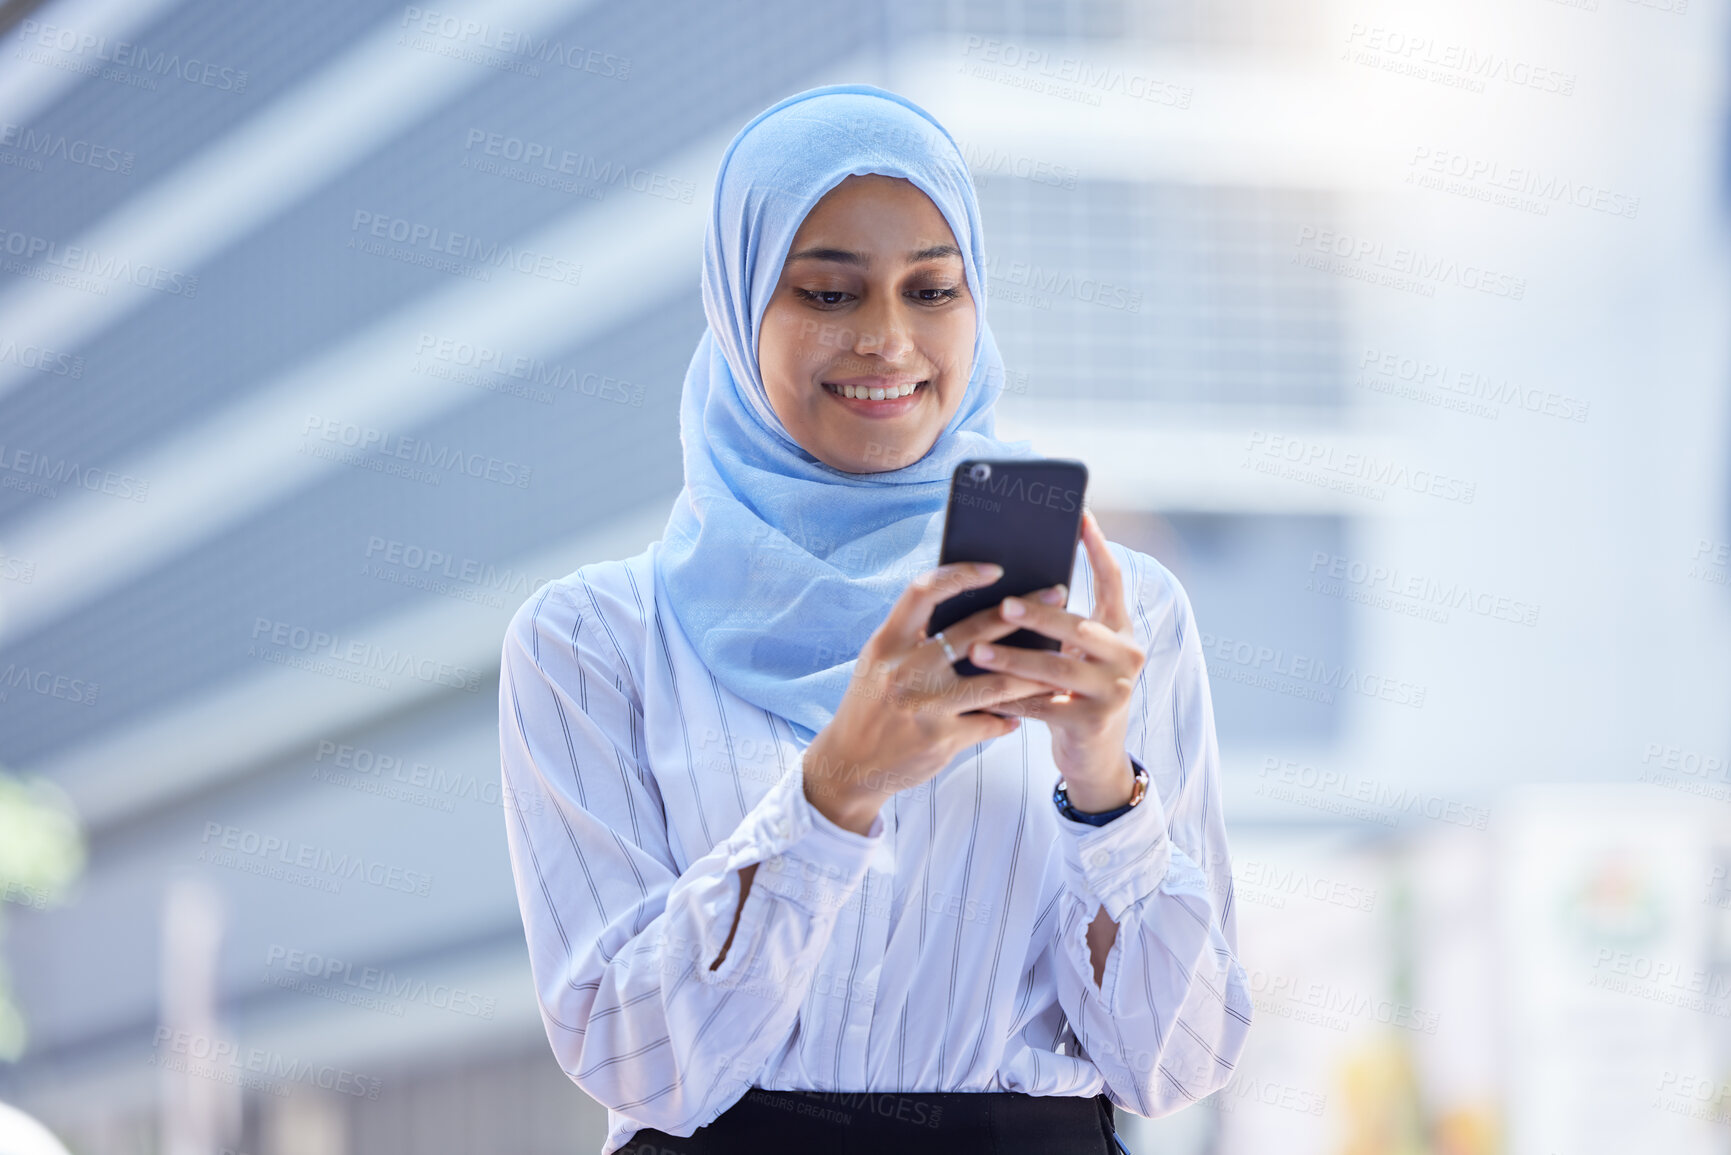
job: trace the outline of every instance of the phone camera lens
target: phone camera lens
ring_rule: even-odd
[[[968,471],[968,476],[974,483],[982,483],[990,477],[991,467],[987,464],[982,462],[973,464]]]

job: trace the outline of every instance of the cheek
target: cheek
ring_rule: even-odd
[[[941,367],[948,382],[955,386],[964,385],[971,373],[975,332],[973,311],[958,311],[940,320],[929,335],[929,358]]]
[[[772,304],[766,310],[759,335],[758,354],[759,371],[772,407],[789,428],[803,427],[820,399],[809,387],[811,379],[822,370],[824,362],[823,353],[810,324],[791,310]]]
[[[778,303],[766,311],[760,338],[760,361],[774,360],[781,366],[811,367],[820,364],[834,351],[834,337],[826,338],[825,327],[815,323],[799,308]]]
[[[799,350],[795,327],[789,324],[789,319],[772,305],[766,312],[760,329],[758,355],[759,369],[767,388],[773,392],[799,361]]]

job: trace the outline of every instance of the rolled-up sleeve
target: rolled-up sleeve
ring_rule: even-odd
[[[634,609],[585,583],[546,585],[514,614],[504,642],[500,686],[502,782],[519,804],[506,808],[507,841],[539,1005],[553,1052],[568,1075],[598,1102],[643,1126],[687,1137],[735,1102],[791,1031],[838,912],[857,888],[884,833],[881,817],[865,836],[839,827],[809,805],[797,763],[768,790],[728,836],[681,871],[676,868],[660,792],[641,741],[643,711],[625,654],[639,651],[644,628]],[[759,864],[742,908],[739,869]],[[724,961],[713,969],[737,913],[739,919]],[[624,1141],[615,1131],[608,1152]]]
[[[1113,1103],[1146,1118],[1168,1114],[1225,1086],[1243,1049],[1253,1012],[1246,972],[1236,956],[1236,923],[1230,864],[1220,803],[1219,757],[1204,660],[1187,596],[1175,578],[1150,558],[1114,546],[1124,573],[1137,641],[1148,655],[1130,704],[1129,751],[1150,773],[1150,791],[1134,809],[1100,827],[1059,818],[1065,898],[1058,926],[1058,989],[1061,1002],[1087,1058],[1100,1070]],[[1101,909],[1119,928],[1097,984],[1086,930]]]

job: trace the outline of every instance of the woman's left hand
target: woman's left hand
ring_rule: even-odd
[[[1094,574],[1094,612],[1086,618],[1035,598],[1005,598],[999,609],[1005,619],[1063,643],[1058,652],[999,645],[971,647],[967,657],[981,668],[1048,684],[1055,690],[992,705],[992,713],[1037,717],[1046,722],[1052,734],[1053,754],[1072,803],[1083,812],[1100,812],[1128,803],[1134,780],[1125,743],[1132,690],[1148,656],[1134,641],[1129,612],[1124,599],[1121,571],[1092,512],[1083,511],[1082,539]]]

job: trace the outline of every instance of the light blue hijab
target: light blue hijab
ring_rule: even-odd
[[[847,686],[859,652],[913,576],[936,565],[951,472],[962,459],[1034,457],[1030,442],[1002,442],[994,436],[993,406],[1005,383],[1002,359],[986,319],[985,257],[974,182],[954,140],[930,114],[894,92],[866,84],[820,86],[788,97],[760,113],[737,134],[720,161],[705,245],[702,294],[708,324],[686,372],[680,410],[685,482],[654,556],[659,595],[716,679],[743,699],[787,720],[805,744],[831,720]],[[819,461],[793,440],[770,405],[756,358],[761,322],[795,233],[817,201],[849,175],[872,173],[904,178],[925,192],[946,219],[961,251],[977,319],[972,371],[961,404],[927,455],[902,469],[868,474],[843,473]]]

